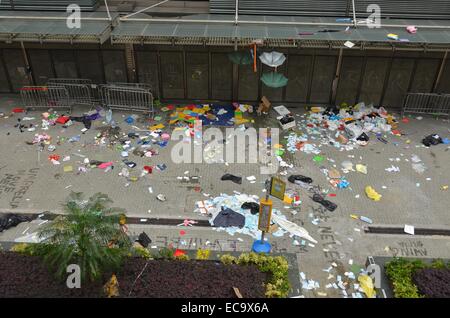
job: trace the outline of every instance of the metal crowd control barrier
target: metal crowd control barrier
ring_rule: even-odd
[[[102,93],[105,99],[105,106],[112,109],[125,110],[129,110],[140,111],[148,113],[154,113],[153,104],[153,96],[149,89],[140,88],[132,87],[123,87],[112,85],[106,85],[101,87]]]
[[[92,107],[95,105],[95,99],[94,97],[96,94],[95,90],[97,89],[96,85],[93,85],[91,80],[87,79],[64,79],[66,78],[56,79],[53,78],[48,80],[48,86],[61,86],[67,89],[69,96],[71,105],[86,105]]]
[[[421,93],[408,93],[405,98],[402,110],[402,116],[406,113],[428,114],[450,116],[450,94]]]
[[[72,78],[49,78],[47,82],[49,83],[47,84],[76,84],[93,85],[92,80],[88,79]]]
[[[62,108],[72,110],[72,105],[70,102],[69,95],[67,91],[64,87],[60,86],[25,86],[20,89],[20,93],[22,102],[24,107],[28,109],[33,108],[50,108],[57,109]]]
[[[135,83],[117,82],[108,82],[107,85],[122,87],[135,88],[141,88],[145,89],[152,90],[152,86],[150,84],[146,83]]]

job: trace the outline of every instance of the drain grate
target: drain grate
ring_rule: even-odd
[[[392,234],[411,235],[409,234],[404,232],[404,228],[402,227],[390,227],[372,226],[368,226],[364,229],[366,233],[377,234]],[[450,229],[440,229],[420,228],[415,228],[414,231],[415,235],[420,235],[431,236],[435,235],[444,236],[450,236]]]

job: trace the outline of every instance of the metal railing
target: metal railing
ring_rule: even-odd
[[[446,116],[450,116],[450,94],[423,93],[408,93],[405,97],[402,110],[402,117],[405,113],[428,114]]]
[[[93,107],[98,100],[97,93],[97,85],[94,85],[90,79],[81,79],[57,78],[53,78],[48,80],[48,86],[61,86],[66,88],[68,92],[71,105],[85,105]]]
[[[153,96],[150,90],[148,89],[136,87],[130,87],[111,85],[104,85],[100,88],[102,97],[104,98],[104,106],[112,109],[140,111],[153,114],[154,113],[153,102]]]
[[[67,90],[61,86],[23,86],[20,90],[21,99],[24,107],[28,109],[43,108],[50,108],[57,109],[61,108],[68,109],[71,111],[72,107]]]
[[[129,111],[137,111],[154,114],[153,100],[154,100],[151,90],[151,85],[146,83],[111,83],[99,85],[93,84],[91,80],[87,79],[77,79],[73,78],[69,79],[64,78],[60,79],[53,78],[48,80],[48,86],[26,86],[21,89],[21,93],[22,101],[25,107],[34,108],[71,108],[75,105],[87,105],[92,108],[97,104],[108,108]]]

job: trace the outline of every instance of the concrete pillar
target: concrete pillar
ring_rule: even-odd
[[[134,48],[133,44],[125,44],[125,49],[126,63],[128,78],[129,82],[133,82],[131,83],[137,82],[136,65],[135,59]]]

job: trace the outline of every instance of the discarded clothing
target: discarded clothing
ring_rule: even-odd
[[[32,218],[21,215],[15,214],[5,214],[7,215],[0,216],[0,232],[2,232],[12,227],[14,227],[23,222],[28,222],[32,220],[30,219]]]
[[[71,116],[70,119],[71,121],[82,122],[87,130],[91,128],[92,121],[86,117],[84,116],[79,117],[75,117]]]
[[[283,229],[288,232],[299,237],[304,238],[310,241],[315,244],[319,243],[313,238],[309,235],[308,231],[294,223],[283,218],[278,215],[274,214],[272,216],[272,220],[276,223]]]
[[[260,205],[254,202],[246,202],[240,207],[243,209],[250,210],[251,214],[253,214],[254,215],[259,213]]]
[[[426,136],[422,141],[422,142],[426,147],[430,147],[432,145],[437,145],[443,143],[443,142],[442,138],[439,135],[435,134],[431,134],[433,135]]]
[[[309,177],[308,177],[300,175],[292,175],[288,177],[288,181],[295,184],[296,183],[299,181],[303,182],[301,183],[306,183],[310,184],[314,181]]]
[[[242,184],[242,177],[237,176],[230,174],[226,173],[228,174],[223,175],[221,178],[222,181],[226,181],[228,180],[233,182],[237,184]]]
[[[337,205],[334,203],[330,201],[325,199],[319,194],[314,194],[312,200],[313,198],[313,201],[318,203],[325,207],[328,210],[332,212],[337,208]]]
[[[245,216],[234,211],[229,208],[226,208],[219,212],[215,219],[214,218],[213,225],[216,227],[237,227],[241,228],[244,227],[245,223]]]

